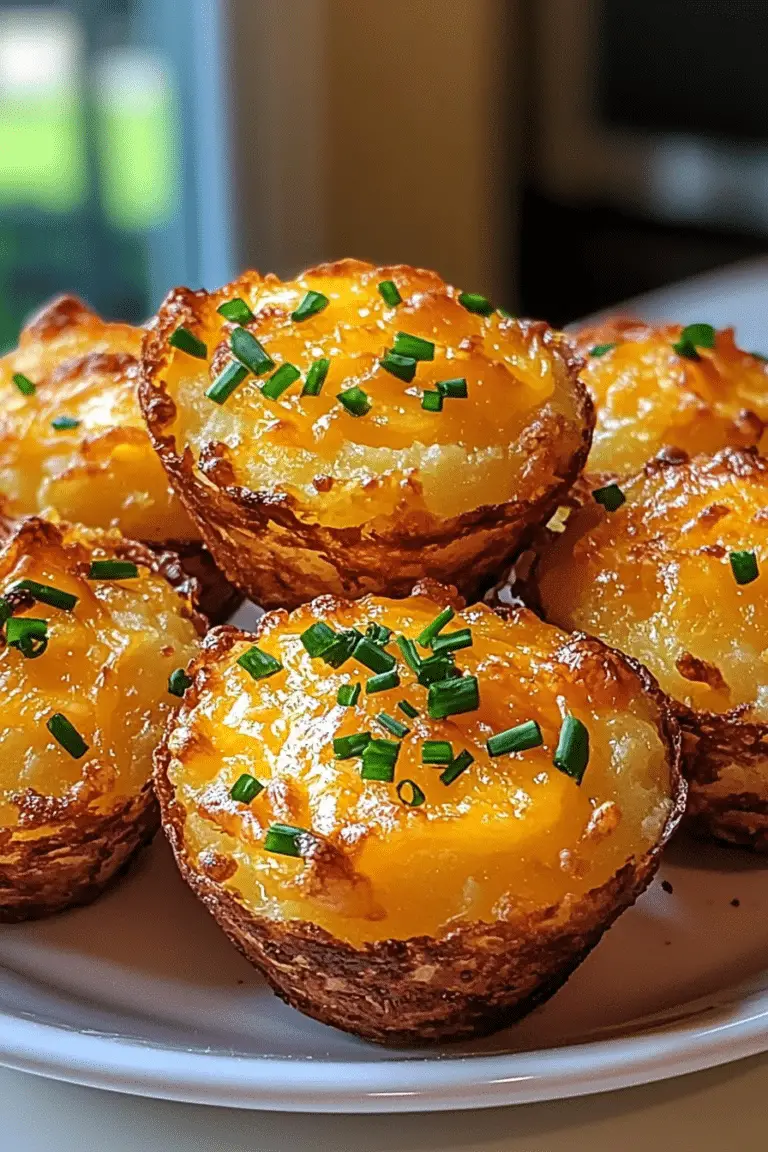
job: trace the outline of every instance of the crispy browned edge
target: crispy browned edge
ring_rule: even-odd
[[[489,1034],[514,1022],[558,991],[619,915],[640,896],[655,875],[662,849],[682,819],[687,789],[680,770],[681,746],[679,729],[667,700],[648,671],[632,659],[581,633],[568,637],[563,646],[582,645],[631,669],[659,709],[659,733],[668,750],[673,806],[659,842],[639,860],[630,859],[609,881],[576,900],[569,899],[506,923],[471,922],[438,938],[426,936],[384,940],[357,949],[312,923],[303,921],[282,922],[254,915],[213,877],[197,871],[186,855],[184,839],[185,815],[168,777],[170,754],[167,742],[176,721],[198,703],[198,673],[241,640],[252,642],[272,622],[268,615],[261,620],[255,634],[228,627],[214,629],[190,670],[195,678],[176,717],[169,718],[164,737],[155,754],[155,789],[161,806],[163,826],[184,879],[241,953],[260,970],[278,997],[309,1016],[372,1041],[390,1045],[417,1045]],[[345,605],[339,598],[323,597],[323,608]]]
[[[181,324],[194,326],[207,293],[178,287],[168,294],[144,340],[139,397],[152,441],[174,488],[200,530],[217,564],[237,587],[265,608],[294,608],[329,590],[320,578],[311,576],[301,559],[311,552],[333,569],[346,597],[354,599],[370,593],[398,597],[408,596],[415,579],[423,575],[458,586],[469,601],[477,599],[524,545],[528,533],[547,519],[584,467],[590,448],[594,421],[593,403],[578,375],[582,362],[570,342],[542,321],[520,321],[527,332],[537,332],[551,353],[564,362],[576,393],[578,417],[582,424],[581,444],[562,475],[553,475],[551,487],[533,502],[487,505],[446,520],[421,516],[415,524],[406,519],[390,532],[368,524],[337,530],[306,519],[299,502],[280,490],[254,492],[234,484],[222,445],[207,445],[204,483],[188,444],[179,456],[173,437],[164,432],[175,416],[175,405],[164,386],[158,387],[171,333]],[[524,436],[529,454],[542,449],[558,430],[540,420]],[[480,533],[486,537],[479,553],[458,551],[450,545]],[[312,270],[333,273],[347,262],[342,261]]]
[[[683,766],[690,790],[685,821],[686,827],[698,835],[761,852],[768,852],[768,724],[744,720],[745,706],[722,713],[697,711],[669,697],[683,735]],[[753,449],[726,448],[712,456],[701,456],[690,459],[682,449],[668,449],[649,461],[640,475],[651,477],[666,469],[689,467],[726,470],[737,476],[768,475],[768,462]],[[512,582],[512,592],[545,619],[536,586],[536,561],[554,537],[543,527],[531,542],[531,562],[520,579]],[[577,508],[590,499],[592,490],[616,477],[605,474],[598,476],[583,476],[562,503]],[[735,778],[743,768],[764,771],[765,787],[759,794],[739,789]],[[730,778],[733,789],[723,795],[723,787]]]
[[[89,903],[123,873],[140,849],[150,842],[159,826],[159,809],[152,788],[149,778],[138,793],[124,799],[119,805],[103,813],[92,808],[93,792],[81,801],[54,802],[29,788],[19,795],[22,828],[29,833],[37,826],[53,826],[54,831],[25,839],[15,836],[12,829],[0,829],[0,922],[17,922],[46,916],[67,908]],[[182,571],[177,557],[168,551],[158,555],[136,541],[124,540],[115,546],[115,555],[142,564],[163,577],[185,598],[183,610],[202,636],[206,622],[195,606],[196,590],[194,579]],[[31,532],[37,539],[57,539],[69,526],[51,524],[36,516],[14,521],[4,517],[0,507],[0,545],[10,545],[18,536]]]

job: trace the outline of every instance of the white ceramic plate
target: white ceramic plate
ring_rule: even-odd
[[[386,1051],[307,1019],[275,998],[254,970],[240,957],[178,876],[168,847],[160,835],[131,874],[93,906],[37,923],[0,928],[0,1063],[48,1076],[129,1093],[221,1105],[300,1111],[394,1112],[490,1106],[586,1094],[657,1080],[731,1061],[768,1049],[768,860],[683,840],[674,844],[655,883],[634,909],[625,914],[560,993],[521,1023],[487,1040],[423,1051]],[[245,611],[238,620],[251,625],[254,616]]]

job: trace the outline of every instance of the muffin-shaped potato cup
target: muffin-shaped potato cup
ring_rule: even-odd
[[[198,647],[199,621],[184,590],[177,591],[165,576],[163,562],[143,546],[126,540],[116,531],[104,532],[51,524],[34,517],[16,524],[0,555],[0,693],[4,704],[0,734],[0,921],[15,921],[44,915],[92,900],[156,831],[159,816],[151,787],[152,754],[167,716],[183,689],[184,679],[177,674],[169,688],[169,675],[186,665]]]
[[[768,619],[764,610],[768,585],[768,463],[751,451],[728,449],[712,457],[656,461],[619,487],[627,502],[610,512],[585,493],[585,503],[570,515],[564,532],[542,551],[533,578],[545,618],[562,627],[585,629],[644,663],[675,703],[682,729],[689,786],[689,814],[693,827],[729,841],[768,851]]]
[[[136,395],[143,330],[128,324],[105,322],[73,296],[56,298],[22,330],[18,347],[0,360],[0,491],[10,515],[22,516],[55,510],[64,520],[98,528],[118,527],[124,535],[156,547],[171,547],[201,584],[201,603],[208,616],[222,620],[240,599],[218,571],[203,548],[199,532],[173,492],[148,438]]]
[[[214,629],[189,672],[194,678],[156,756],[155,780],[165,827],[182,873],[227,934],[287,1002],[320,1020],[376,1041],[411,1044],[485,1033],[508,1024],[554,992],[653,876],[660,849],[680,816],[684,788],[679,773],[679,731],[648,673],[594,639],[565,635],[522,608],[503,618],[482,604],[463,610],[453,591],[427,581],[404,601],[367,597],[356,604],[326,596],[292,613],[276,612],[264,616],[255,635],[228,628]]]
[[[233,582],[265,607],[294,607],[322,593],[358,597],[371,592],[403,597],[423,575],[450,581],[471,598],[491,582],[517,549],[527,528],[543,521],[580,470],[588,450],[592,416],[588,398],[576,378],[578,363],[565,339],[542,323],[518,322],[499,313],[482,297],[457,292],[433,273],[404,266],[383,267],[347,260],[315,268],[291,282],[250,272],[214,294],[178,288],[167,297],[144,345],[141,399],[150,432],[173,485],[197,521],[215,560]]]
[[[586,362],[580,376],[595,403],[596,423],[587,471],[614,477],[634,474],[666,448],[684,449],[689,455],[715,452],[727,447],[747,448],[766,445],[763,432],[768,421],[768,365],[760,355],[743,351],[736,346],[733,329],[715,330],[707,324],[653,326],[636,319],[618,317],[575,332],[577,347]]]

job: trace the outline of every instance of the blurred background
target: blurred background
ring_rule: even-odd
[[[631,295],[768,250],[768,2],[760,0],[85,0],[0,0],[0,349],[14,342],[22,317],[57,290],[77,291],[107,316],[140,320],[156,306],[169,285],[220,285],[246,265],[287,274],[320,259],[345,255],[429,265],[466,289],[486,292],[509,308],[560,324]]]

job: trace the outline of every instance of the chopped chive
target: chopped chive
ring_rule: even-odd
[[[451,762],[440,775],[440,781],[446,786],[450,785],[474,762],[474,758],[470,752],[465,749],[454,759]]]
[[[574,717],[569,715],[563,721],[556,750],[553,759],[553,763],[557,768],[580,784],[587,766],[589,758],[589,734],[587,729],[581,721]]]
[[[312,658],[320,657],[336,639],[336,633],[323,620],[314,623],[300,635],[301,643]]]
[[[269,378],[262,387],[262,394],[269,399],[277,400],[288,388],[300,378],[301,372],[293,365],[287,362],[282,364]]]
[[[342,706],[347,707],[351,707],[355,705],[360,695],[361,689],[360,683],[344,684],[339,687],[337,694],[337,703]]]
[[[452,745],[446,741],[427,740],[422,743],[421,749],[422,757],[422,763],[432,765],[446,765],[451,763],[453,759],[453,752]]]
[[[241,325],[248,324],[254,319],[254,315],[250,308],[242,298],[237,297],[223,303],[217,308],[217,312],[226,319]]]
[[[248,330],[242,327],[237,327],[231,332],[230,345],[234,356],[257,376],[263,375],[274,367],[274,362],[260,343]]]
[[[196,358],[203,359],[207,357],[207,345],[196,336],[187,327],[181,326],[174,331],[169,340],[169,344],[174,347]]]
[[[376,720],[385,728],[395,736],[401,739],[405,737],[410,731],[408,727],[387,713],[382,712],[376,715]]]
[[[307,831],[299,827],[276,823],[268,828],[264,842],[264,850],[274,853],[297,858],[302,857],[301,844],[301,838],[310,835]]]
[[[397,332],[392,350],[393,353],[399,356],[413,359],[417,361],[430,361],[434,359],[435,344],[432,342],[405,332]]]
[[[57,742],[75,759],[80,759],[88,751],[89,746],[68,719],[62,713],[54,713],[46,723],[47,729]]]
[[[400,355],[392,351],[388,351],[379,361],[380,365],[388,372],[392,375],[407,383],[411,382],[415,376],[417,361],[413,358]]]
[[[395,657],[378,644],[374,642],[366,636],[362,636],[355,646],[354,653],[354,658],[375,673],[384,673],[394,668],[396,664]]]
[[[55,431],[73,430],[79,427],[81,422],[79,419],[66,415],[55,416],[51,421],[51,426]]]
[[[249,369],[237,361],[231,361],[218,375],[206,391],[205,396],[217,404],[223,404],[247,377]]]
[[[595,501],[600,504],[609,512],[615,511],[626,502],[626,497],[617,483],[612,483],[592,491],[592,494]]]
[[[390,307],[394,307],[402,303],[402,298],[396,285],[392,280],[383,281],[378,284],[378,290],[381,296]]]
[[[28,659],[33,659],[43,655],[48,645],[48,626],[46,620],[23,617],[11,617],[6,624],[6,640],[8,645],[17,649]]]
[[[445,398],[467,398],[468,391],[466,378],[453,378],[441,381],[438,381],[436,386],[439,393]]]
[[[730,553],[730,563],[733,575],[738,585],[745,585],[751,583],[759,576],[759,569],[755,551],[735,551]]]
[[[510,320],[514,320],[516,317],[510,311],[500,305],[496,310],[499,315],[504,319]]]
[[[19,392],[26,396],[34,395],[36,391],[36,386],[34,382],[30,380],[27,376],[21,373],[13,373],[12,380]]]
[[[26,591],[37,601],[62,610],[71,611],[75,606],[78,600],[77,596],[63,591],[52,586],[40,583],[30,579],[23,579],[13,583],[8,591]]]
[[[414,673],[418,673],[422,662],[415,645],[414,641],[404,636],[398,636],[395,642],[408,666]]]
[[[319,395],[325,382],[330,366],[330,359],[326,358],[322,358],[314,362],[308,370],[301,396],[315,396]]]
[[[245,652],[238,658],[237,663],[257,681],[271,676],[282,670],[283,664],[273,656],[263,651],[254,645]]]
[[[479,706],[479,688],[476,676],[467,675],[463,677],[438,681],[430,685],[428,691],[428,712],[431,719],[439,719],[476,710]]]
[[[455,614],[454,610],[449,606],[439,613],[422,631],[417,638],[417,643],[425,648],[430,647],[434,639],[449,622],[454,618]]]
[[[361,635],[356,629],[348,629],[337,635],[331,644],[320,653],[321,658],[332,668],[338,669],[350,658]]]
[[[452,653],[447,652],[440,655],[433,655],[421,662],[417,675],[418,684],[427,687],[436,682],[461,676],[460,672],[455,666]]]
[[[392,630],[380,623],[372,622],[367,626],[365,635],[367,639],[378,645],[386,645],[391,640],[392,634]]]
[[[408,700],[404,699],[399,701],[397,707],[407,716],[412,719],[418,718],[419,712]]]
[[[367,680],[365,687],[366,694],[372,694],[398,687],[400,683],[400,677],[395,669],[377,674]]]
[[[683,328],[679,340],[672,344],[673,350],[680,355],[692,359],[698,359],[697,347],[710,349],[715,347],[715,330],[713,326],[703,323],[696,323]]]
[[[296,322],[299,322],[309,318],[325,309],[329,303],[329,299],[323,294],[319,292],[310,290],[306,294],[298,306],[291,314],[291,319]]]
[[[248,804],[264,790],[264,785],[258,780],[250,774],[244,773],[235,782],[230,791],[230,795],[233,800],[243,803]]]
[[[440,653],[460,650],[472,646],[472,634],[470,628],[463,628],[450,633],[444,633],[435,637],[432,643],[433,651],[436,655]]]
[[[427,390],[422,394],[421,405],[422,409],[427,411],[438,412],[442,411],[443,405],[443,397],[440,392]]]
[[[10,603],[2,596],[0,596],[0,627],[13,615],[13,609]]]
[[[361,732],[346,736],[333,738],[333,748],[335,759],[350,759],[361,755],[373,737],[367,732]]]
[[[358,417],[366,415],[370,410],[372,406],[371,402],[365,391],[356,385],[337,394],[337,398],[345,409],[352,415]]]
[[[594,345],[589,351],[589,356],[595,358],[601,357],[613,349],[618,345],[614,342],[605,343]]]
[[[748,354],[762,362],[768,362],[768,355],[758,351],[753,350]]]
[[[398,797],[405,806],[411,808],[421,806],[425,801],[425,795],[422,789],[411,779],[404,779],[397,784],[396,789]]]
[[[528,721],[514,727],[493,735],[487,740],[486,745],[489,755],[493,757],[528,750],[542,745],[543,741],[542,735],[539,725],[534,721]]]
[[[458,301],[466,310],[484,316],[490,315],[494,309],[490,300],[486,297],[477,293],[461,292],[458,297]]]
[[[183,668],[178,668],[171,673],[168,680],[168,692],[173,695],[182,698],[187,688],[190,687],[193,681]]]
[[[374,738],[366,746],[362,754],[361,779],[388,782],[393,782],[396,762],[400,751],[400,744],[391,740],[380,738]]]
[[[109,560],[93,560],[90,565],[88,575],[88,580],[114,580],[133,579],[138,577],[139,570],[136,564],[129,561],[111,559]]]

